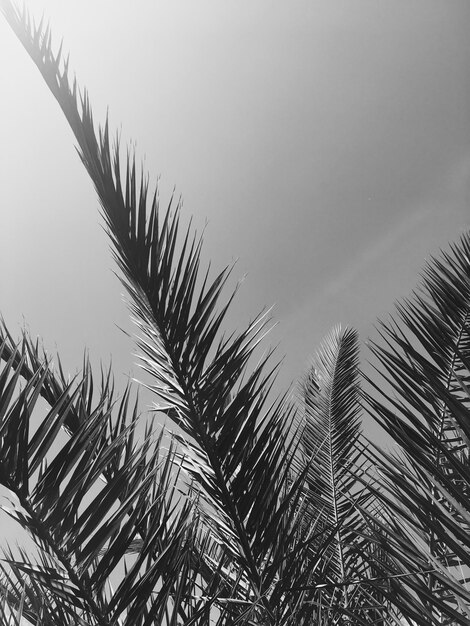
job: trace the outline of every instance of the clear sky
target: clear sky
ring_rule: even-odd
[[[102,120],[109,104],[111,126],[122,129],[122,140],[133,139],[154,180],[160,175],[162,203],[167,201],[173,186],[184,199],[183,214],[202,227],[207,219],[205,256],[217,269],[237,258],[236,276],[248,273],[229,322],[235,327],[248,322],[263,306],[275,304],[274,317],[278,322],[271,340],[286,357],[280,387],[299,377],[322,337],[338,322],[357,327],[364,341],[374,333],[374,321],[392,311],[394,300],[410,294],[425,258],[458,237],[470,224],[470,3],[466,0],[314,0],[302,1],[138,0],[132,3],[113,0],[30,0],[32,14],[49,18],[57,44],[62,36],[80,85],[88,87],[97,120]],[[115,327],[131,328],[100,221],[95,194],[74,150],[72,136],[61,113],[34,66],[4,22],[0,18],[0,310],[14,333],[26,322],[33,335],[42,336],[48,349],[58,349],[68,370],[75,371],[87,346],[95,363],[112,357],[118,379],[133,369],[132,343]]]

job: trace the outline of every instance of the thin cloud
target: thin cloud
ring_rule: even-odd
[[[294,327],[298,327],[302,320],[307,317],[311,317],[315,310],[321,307],[328,307],[328,302],[344,291],[350,291],[352,285],[358,277],[366,273],[376,261],[388,255],[396,246],[397,242],[405,238],[409,239],[411,232],[421,226],[427,220],[431,219],[434,212],[424,205],[412,211],[384,236],[372,242],[350,263],[321,289],[313,292],[310,298],[285,321],[284,327],[287,332]]]
[[[428,208],[424,207],[417,209],[403,219],[387,234],[364,249],[357,259],[324,287],[315,297],[323,303],[350,286],[358,276],[368,269],[375,260],[384,257],[395,245],[398,240],[409,237],[409,233],[431,217],[432,213]]]

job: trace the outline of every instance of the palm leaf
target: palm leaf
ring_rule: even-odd
[[[67,73],[68,62],[52,52],[50,30],[31,22],[26,12],[18,12],[8,0],[2,0],[3,13],[36,64],[63,111],[76,137],[79,154],[97,192],[116,258],[131,299],[131,309],[141,332],[140,344],[143,365],[154,381],[148,386],[157,394],[159,406],[183,432],[180,442],[185,458],[192,458],[192,464],[185,466],[201,493],[206,509],[206,518],[212,513],[212,532],[223,548],[218,560],[223,564],[225,552],[233,559],[237,578],[248,580],[249,592],[239,587],[241,595],[253,605],[245,615],[264,613],[271,619],[279,610],[269,599],[286,564],[281,552],[287,548],[292,560],[308,558],[308,534],[296,531],[297,518],[293,515],[302,491],[303,476],[291,482],[291,469],[295,452],[290,426],[293,411],[283,399],[278,401],[270,399],[277,366],[270,364],[270,350],[249,372],[249,364],[266,332],[267,316],[261,313],[241,334],[224,337],[222,327],[233,293],[228,296],[224,304],[218,305],[231,270],[228,266],[213,278],[200,268],[201,240],[187,227],[180,236],[180,205],[170,202],[165,212],[160,212],[157,192],[150,194],[147,177],[137,172],[134,156],[129,154],[122,165],[118,140],[111,146],[108,123],[96,133],[87,92],[80,94],[75,81],[70,85]],[[305,584],[306,574],[294,568],[291,573]],[[314,577],[317,569],[310,567],[308,579]]]
[[[434,571],[415,583],[415,593],[423,599],[422,613],[435,620],[446,614],[459,623],[467,623],[470,618],[470,598],[466,581],[470,564],[470,508],[469,504],[470,484],[469,460],[470,410],[470,238],[465,234],[457,244],[427,265],[420,290],[398,307],[399,322],[382,323],[383,345],[373,344],[372,349],[382,368],[387,387],[369,381],[376,393],[368,396],[369,411],[402,449],[402,457],[384,453],[378,462],[387,488],[387,501],[395,516],[399,515],[408,530],[395,529],[389,533],[397,547],[406,545],[410,535],[421,538],[416,557],[422,568]],[[436,610],[436,597],[440,600]],[[430,596],[424,587],[431,590]]]
[[[387,612],[387,623],[394,623],[394,612],[390,603],[386,602],[379,583],[375,585],[370,581],[379,579],[382,573],[378,556],[368,530],[369,521],[364,523],[362,509],[370,510],[378,505],[371,499],[368,485],[363,484],[367,466],[361,434],[361,413],[359,375],[359,348],[357,331],[335,327],[322,342],[301,384],[300,393],[302,426],[299,430],[300,450],[299,465],[307,468],[306,492],[307,512],[306,519],[317,518],[317,526],[334,530],[333,539],[326,550],[321,569],[322,583],[305,589],[311,593],[310,602],[316,602],[326,616],[327,623],[341,623],[346,618],[353,618],[356,623],[368,623]]]
[[[7,332],[0,337],[0,482],[16,497],[7,513],[29,533],[37,546],[36,558],[20,552],[20,559],[9,552],[2,567],[3,578],[8,584],[2,586],[11,607],[21,609],[32,623],[43,624],[91,623],[106,624],[119,618],[122,623],[150,624],[155,616],[182,612],[181,602],[190,615],[194,604],[187,601],[186,594],[191,592],[195,582],[182,567],[196,529],[189,502],[178,503],[174,450],[161,459],[159,452],[161,436],[152,443],[152,429],[148,429],[140,443],[135,437],[139,413],[129,402],[129,389],[118,402],[114,399],[110,375],[105,375],[101,393],[94,400],[91,368],[87,365],[82,379],[65,384],[52,370],[48,359],[40,361],[38,348],[24,335],[21,346],[14,346]],[[125,570],[115,591],[109,586],[123,566]],[[41,395],[48,398],[49,408],[46,412],[37,403]],[[185,597],[176,595],[177,588],[184,588]]]
[[[337,326],[324,340],[303,382],[302,395],[305,425],[301,432],[301,441],[304,454],[306,458],[312,457],[312,462],[309,466],[307,479],[310,495],[317,508],[323,511],[326,524],[337,525],[351,507],[351,503],[347,496],[351,490],[354,479],[350,467],[356,462],[358,454],[357,445],[359,439],[361,426],[359,397],[358,368],[359,357],[357,333],[350,329],[343,330]],[[338,542],[336,559],[338,575],[344,568],[341,562],[341,541]]]

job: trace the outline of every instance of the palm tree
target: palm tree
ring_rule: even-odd
[[[224,295],[231,266],[214,276],[201,268],[202,239],[180,225],[180,206],[172,201],[162,210],[145,174],[138,171],[132,153],[122,163],[118,139],[112,144],[107,121],[96,133],[88,95],[68,80],[67,63],[52,47],[50,31],[5,0],[0,0],[4,16],[38,67],[76,137],[79,155],[96,189],[112,247],[140,334],[138,349],[160,412],[175,429],[171,433],[150,420],[144,427],[131,388],[116,393],[111,372],[100,372],[99,385],[86,359],[80,376],[70,379],[25,332],[18,344],[3,324],[0,330],[0,483],[13,494],[9,515],[32,536],[37,552],[5,551],[0,580],[0,617],[4,623],[48,625],[261,625],[442,623],[442,617],[469,624],[466,570],[469,564],[468,518],[468,370],[469,240],[464,238],[451,255],[428,269],[426,301],[421,296],[401,308],[402,325],[384,326],[385,347],[374,346],[383,372],[401,400],[371,381],[372,389],[364,394],[368,409],[403,449],[402,458],[373,448],[361,435],[358,338],[355,331],[335,329],[322,345],[303,382],[299,400],[273,394],[277,365],[270,351],[252,364],[270,322],[264,311],[239,334],[224,335],[224,320],[235,293]]]
[[[133,155],[122,166],[118,139],[112,148],[107,123],[96,134],[88,94],[68,82],[67,62],[52,51],[50,30],[34,23],[7,0],[1,0],[2,12],[41,72],[74,133],[82,161],[96,189],[121,276],[131,300],[131,310],[140,331],[139,347],[143,366],[150,375],[159,410],[177,427],[166,455],[161,451],[162,431],[148,424],[142,437],[137,437],[138,409],[130,406],[130,389],[117,398],[110,373],[102,374],[99,394],[88,362],[79,379],[68,381],[61,368],[53,369],[50,359],[25,333],[19,346],[3,327],[0,382],[0,481],[14,496],[10,515],[31,535],[37,547],[37,555],[6,553],[2,587],[5,602],[36,624],[283,624],[333,623],[322,599],[336,600],[333,592],[340,559],[341,585],[345,586],[344,534],[341,528],[352,505],[337,504],[348,495],[333,486],[329,495],[335,508],[335,517],[314,506],[321,465],[311,463],[312,450],[305,426],[292,427],[298,407],[285,396],[274,398],[272,388],[278,366],[269,352],[253,367],[250,360],[267,330],[268,316],[262,312],[243,332],[226,337],[221,330],[233,293],[219,306],[231,267],[212,277],[200,268],[201,239],[187,229],[180,236],[179,205],[160,210],[156,192],[150,195],[147,177],[137,172]],[[339,602],[335,624],[354,614],[355,605]],[[351,430],[355,430],[355,382],[344,381],[353,391],[350,399],[340,401],[351,406]],[[351,335],[338,340],[349,347],[354,362],[355,338]],[[44,416],[36,409],[40,398],[48,406]],[[341,440],[335,432],[335,454],[341,450]]]

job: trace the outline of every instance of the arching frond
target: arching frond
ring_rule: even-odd
[[[205,505],[203,515],[210,520],[214,539],[220,546],[219,565],[230,556],[236,576],[228,578],[224,589],[231,587],[240,620],[259,619],[281,624],[284,611],[290,611],[289,602],[280,590],[315,580],[317,558],[310,555],[315,529],[299,532],[296,513],[305,474],[291,481],[291,467],[296,455],[291,428],[293,410],[285,400],[272,400],[272,389],[277,369],[271,362],[271,350],[259,358],[256,366],[251,363],[266,332],[268,321],[265,313],[255,318],[243,332],[225,337],[222,324],[234,293],[223,299],[223,290],[231,270],[228,266],[213,277],[200,269],[202,241],[190,229],[180,228],[180,205],[171,201],[165,211],[160,210],[157,192],[150,193],[146,175],[138,173],[134,156],[128,153],[123,164],[118,141],[111,143],[108,122],[96,132],[88,95],[68,80],[68,62],[53,52],[49,28],[31,21],[26,11],[20,12],[7,0],[2,0],[1,5],[7,20],[36,64],[63,111],[77,141],[79,155],[95,187],[123,281],[131,297],[131,310],[141,332],[140,346],[143,365],[153,379],[149,386],[157,396],[159,407],[180,429],[179,443],[183,450],[184,466]],[[300,571],[297,565],[300,561],[307,569]]]
[[[187,587],[191,578],[182,579],[182,564],[187,556],[188,544],[196,531],[189,501],[177,506],[174,452],[159,458],[160,438],[153,443],[149,429],[140,444],[135,437],[138,415],[136,406],[130,405],[130,391],[126,389],[121,399],[114,399],[109,375],[104,376],[101,390],[96,399],[91,369],[88,364],[83,375],[70,383],[55,374],[46,355],[24,335],[21,345],[16,346],[5,329],[0,335],[0,481],[14,497],[6,512],[29,533],[37,547],[37,556],[11,552],[4,558],[2,587],[10,606],[23,612],[35,624],[67,624],[82,619],[85,623],[104,624],[119,618],[122,623],[150,623],[150,616],[164,613],[175,598],[175,588],[184,582]]]
[[[377,563],[377,557],[372,558],[370,541],[366,537],[367,525],[363,520],[362,509],[367,505],[371,508],[370,493],[363,483],[367,465],[361,433],[361,412],[359,378],[359,348],[357,331],[335,327],[322,342],[300,386],[300,397],[302,424],[299,430],[299,466],[308,468],[305,489],[306,513],[305,519],[315,518],[319,528],[334,529],[333,537],[325,553],[321,568],[323,584],[309,590],[318,598],[321,594],[323,612],[328,607],[328,624],[341,623],[346,617],[353,618],[358,623],[367,623],[383,615],[383,596],[367,581],[378,576],[379,572],[370,566]]]
[[[446,614],[459,623],[468,623],[470,619],[470,592],[468,586],[470,559],[470,474],[469,470],[470,394],[470,238],[465,234],[460,241],[426,266],[420,290],[398,307],[398,320],[382,325],[382,344],[372,344],[372,350],[380,364],[386,385],[370,382],[376,393],[369,394],[368,401],[371,413],[399,446],[403,453],[401,457],[382,453],[377,461],[381,469],[388,495],[383,494],[394,515],[399,517],[404,524],[389,531],[389,543],[394,545],[395,557],[404,561],[409,550],[423,570],[433,571],[410,582],[422,600],[422,624]]]

